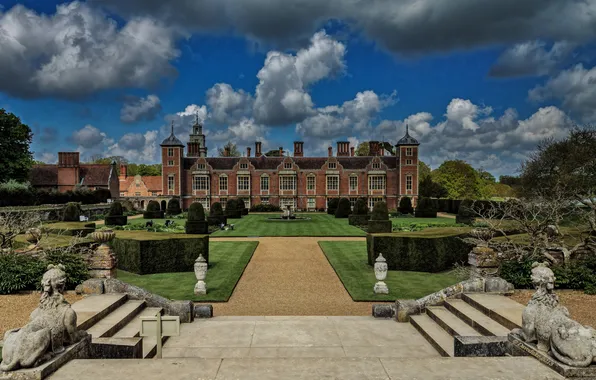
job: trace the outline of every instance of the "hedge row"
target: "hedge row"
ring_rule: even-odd
[[[110,244],[116,255],[118,268],[130,272],[138,274],[168,273],[177,272],[193,272],[194,262],[201,253],[209,263],[209,236],[186,237],[182,238],[170,237],[164,240],[163,233],[154,233],[146,232],[135,237],[116,237]]]
[[[453,268],[454,263],[467,262],[468,253],[474,247],[461,239],[465,234],[458,232],[453,235],[433,237],[425,236],[401,236],[397,234],[367,235],[368,264],[373,265],[380,252],[386,258],[389,270],[417,271],[422,272],[438,272]]]
[[[49,204],[65,204],[71,202],[78,202],[84,204],[90,204],[105,203],[108,199],[112,198],[109,189],[103,189],[94,190],[80,189],[72,191],[61,192],[54,190],[50,191],[41,189],[30,188],[14,190],[4,188],[0,188],[0,207],[13,206],[31,206]]]

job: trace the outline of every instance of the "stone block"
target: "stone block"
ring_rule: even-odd
[[[135,358],[142,359],[143,355],[142,338],[138,337],[122,338],[113,338],[110,337],[106,338],[97,338],[93,340],[90,351],[91,358],[96,359],[133,359]]]
[[[74,289],[77,294],[104,294],[104,283],[103,279],[97,278],[93,278],[87,280],[80,284]]]
[[[197,318],[212,318],[213,316],[213,306],[209,304],[205,305],[195,305],[194,308],[194,317]]]
[[[372,316],[376,318],[392,318],[395,316],[396,312],[395,305],[389,304],[373,304],[372,307]]]
[[[416,300],[397,300],[395,304],[396,314],[396,318],[398,322],[409,322],[410,315],[420,314],[420,306]]]
[[[454,351],[454,357],[487,357],[506,356],[510,351],[507,337],[487,336],[455,336]]]
[[[514,292],[514,286],[510,283],[503,279],[499,277],[488,277],[484,279],[485,286],[484,291],[490,293],[503,293],[505,294]]]
[[[168,315],[176,316],[180,316],[180,323],[191,323],[194,319],[194,305],[192,301],[170,301],[168,305],[166,310]]]

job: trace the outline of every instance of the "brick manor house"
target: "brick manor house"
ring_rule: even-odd
[[[342,141],[338,142],[335,156],[330,145],[327,157],[303,157],[303,142],[295,141],[293,156],[285,155],[282,147],[276,157],[262,155],[261,142],[255,142],[255,155],[251,157],[251,147],[246,147],[246,157],[207,157],[206,141],[202,126],[197,120],[193,125],[185,157],[184,145],[174,134],[172,125],[172,134],[160,144],[162,157],[162,197],[180,196],[183,209],[187,209],[192,202],[200,202],[207,210],[214,201],[224,203],[231,197],[243,198],[247,207],[256,204],[274,204],[283,207],[289,205],[298,210],[316,210],[325,208],[329,198],[347,197],[354,204],[357,198],[365,197],[371,209],[377,201],[386,201],[389,209],[395,209],[402,195],[412,197],[414,205],[418,194],[418,154],[419,142],[409,135],[407,126],[405,136],[396,143],[396,155],[386,156],[382,144],[377,141],[370,141],[370,156],[356,156],[349,142]]]

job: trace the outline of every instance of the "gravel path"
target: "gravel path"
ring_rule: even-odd
[[[366,238],[280,237],[267,237],[263,238],[212,238],[212,241],[259,241],[259,245],[236,287],[232,296],[227,303],[213,303],[215,316],[277,315],[317,315],[334,316],[357,315],[371,315],[371,305],[378,302],[354,302],[351,298],[317,243],[323,240],[362,241]]]

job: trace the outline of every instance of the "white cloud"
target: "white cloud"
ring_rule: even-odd
[[[158,131],[150,130],[142,134],[138,133],[128,133],[124,135],[115,143],[107,148],[105,155],[110,156],[121,156],[125,158],[130,162],[137,163],[152,163],[159,162],[161,158],[160,153],[158,137]]]
[[[496,77],[537,76],[543,76],[551,73],[563,63],[566,58],[570,55],[576,46],[576,44],[565,41],[555,42],[548,50],[546,42],[537,40],[535,41],[528,41],[517,44],[509,48],[501,55],[496,63],[489,71],[489,75]]]
[[[589,69],[584,68],[583,64],[578,64],[573,67],[560,73],[554,77],[549,79],[543,86],[539,86],[529,91],[529,99],[536,101],[544,101],[553,98],[562,100],[562,107],[586,122],[592,122],[596,121],[596,66]]]
[[[154,120],[157,115],[162,109],[158,95],[149,95],[145,98],[133,97],[127,97],[127,98],[121,110],[120,120],[125,123],[135,123],[143,120],[148,121]]]
[[[106,89],[132,87],[146,87],[156,84],[162,78],[175,75],[176,71],[169,63],[180,54],[175,47],[175,31],[152,18],[133,17],[120,28],[115,20],[108,18],[103,12],[84,3],[76,2],[57,5],[55,14],[49,16],[37,13],[21,5],[16,5],[5,13],[0,14],[0,90],[17,97],[40,97],[49,96],[75,98],[88,95]]]
[[[229,84],[223,83],[217,83],[206,92],[207,101],[211,114],[210,120],[220,124],[237,123],[242,117],[246,117],[250,115],[252,110],[253,100],[251,95],[242,90],[235,91]]]

